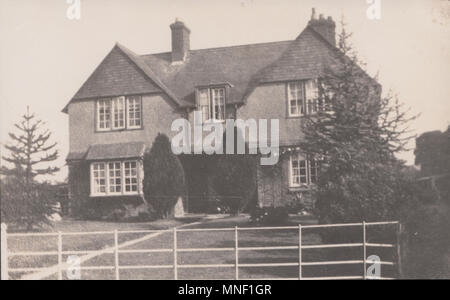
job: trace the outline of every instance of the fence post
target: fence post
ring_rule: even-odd
[[[239,257],[238,242],[238,228],[239,227],[235,226],[235,280],[238,280],[239,278],[239,260],[238,255]]]
[[[7,226],[5,223],[1,223],[1,248],[0,252],[1,258],[1,280],[8,280],[8,258],[7,237]]]
[[[62,234],[59,230],[58,235],[58,271],[58,280],[62,280]]]
[[[302,228],[300,223],[298,226],[298,233],[299,243],[298,247],[299,247],[298,251],[299,261],[299,274],[298,279],[301,280],[302,276]]]
[[[363,238],[363,269],[364,267],[363,274],[363,278],[366,279],[367,274],[366,263],[366,259],[367,255],[366,250],[366,224],[364,220],[362,224]]]
[[[397,260],[398,276],[400,280],[403,276],[402,267],[402,255],[401,250],[402,252],[401,245],[402,226],[403,225],[399,222],[397,226],[396,238],[397,240]]]
[[[120,279],[119,259],[119,244],[118,233],[118,229],[114,230],[114,245],[115,263],[115,279],[118,280]]]
[[[174,280],[178,280],[178,276],[177,257],[177,230],[175,226],[173,229],[173,255],[174,273]]]

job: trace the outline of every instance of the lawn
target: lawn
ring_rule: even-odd
[[[230,248],[231,251],[183,251],[178,253],[178,279],[233,279],[235,275],[235,254],[234,250],[235,242],[233,230],[215,231],[186,231],[180,230],[177,235],[177,249],[208,248]],[[153,265],[167,266],[159,269],[120,269],[120,279],[174,279],[173,260],[173,252],[153,253],[121,253],[119,257],[120,266]],[[239,231],[239,247],[298,246],[298,230],[294,229],[282,230],[245,230]],[[162,221],[154,223],[108,223],[96,222],[70,223],[62,223],[55,229],[72,231],[125,230],[138,230],[161,229],[182,225],[187,222],[193,222],[198,219]],[[286,250],[239,250],[239,264],[286,263],[298,263],[298,249]],[[298,278],[298,266],[268,267],[245,267],[239,267],[239,279],[274,278]],[[362,254],[360,248],[351,250],[339,251],[328,249],[304,249],[302,255],[302,262],[349,259],[360,259]],[[101,249],[114,244],[112,236],[90,236],[74,237],[65,237],[63,242],[65,251],[92,249]],[[303,276],[362,275],[362,264],[341,266],[303,266]],[[228,217],[221,219],[204,220],[199,224],[188,226],[184,228],[216,228],[253,227],[246,215],[237,217]],[[173,233],[169,231],[136,244],[126,247],[122,247],[121,250],[151,249],[171,249],[173,245]],[[102,254],[85,262],[81,266],[114,266],[114,254]],[[82,270],[82,279],[114,279],[114,270]],[[317,231],[309,230],[304,230],[301,241],[305,245],[319,244],[323,241]],[[288,224],[283,225],[315,224],[315,219],[304,217],[291,217]],[[142,237],[149,233],[120,233],[119,244]],[[42,267],[43,260],[31,261],[24,261],[22,257],[16,261],[10,260],[13,267],[23,267],[23,265],[35,267],[38,262]],[[183,265],[194,265],[196,264],[227,264],[229,267],[183,268]],[[44,243],[42,239],[35,244],[50,250],[55,250],[56,241],[54,237],[52,242]],[[56,256],[52,262],[49,257],[45,260],[46,265],[54,265],[56,261]],[[10,243],[10,247],[16,248],[18,244]]]

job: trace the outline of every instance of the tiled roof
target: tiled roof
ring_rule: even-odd
[[[72,99],[81,99],[122,94],[135,94],[160,92],[161,88],[140,70],[140,69],[125,53],[119,45],[116,45],[104,59],[78,91]]]
[[[85,158],[86,154],[86,152],[69,152],[66,158],[66,161],[68,161],[83,160]]]
[[[246,90],[253,76],[268,65],[276,60],[288,47],[292,41],[284,41],[280,42],[276,42],[216,48],[196,50],[191,50],[185,62],[181,64],[171,64],[171,52],[156,54],[145,55],[141,57],[165,84],[169,89],[175,93],[178,98],[183,100],[187,103],[193,104],[195,100],[195,87],[214,84],[223,84],[227,83],[231,85],[230,94],[228,103],[241,103]]]
[[[330,65],[334,50],[336,49],[323,38],[313,29],[308,26],[289,46],[279,58],[255,76],[255,80],[260,83],[268,82],[294,80],[311,79],[319,76],[323,74],[325,67]]]
[[[171,52],[143,55],[139,56],[120,44],[116,45],[76,94],[72,100],[105,96],[164,92],[180,107],[193,106],[195,101],[195,87],[218,84],[229,84],[231,88],[228,103],[242,104],[254,87],[261,83],[306,79],[318,77],[324,72],[324,67],[330,65],[332,53],[337,51],[336,47],[330,43],[311,27],[307,26],[296,40],[195,50],[190,50],[184,62],[175,64],[171,63]],[[67,105],[63,111],[67,113]]]
[[[145,143],[141,142],[132,142],[128,143],[104,144],[91,145],[87,151],[86,160],[93,160],[116,159],[137,158],[143,156],[145,149]]]

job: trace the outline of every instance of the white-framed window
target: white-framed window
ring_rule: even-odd
[[[205,121],[211,119],[210,108],[210,104],[209,89],[200,89],[198,92],[198,105],[199,109],[202,113],[202,120]]]
[[[91,196],[104,196],[127,195],[135,195],[140,194],[139,178],[143,176],[139,174],[141,165],[139,161],[131,160],[129,161],[119,161],[97,162],[91,163]]]
[[[319,98],[319,93],[318,89],[317,80],[306,80],[305,82],[304,80],[305,99],[305,103],[306,113],[308,114],[312,114],[317,113],[319,106],[318,108]]]
[[[291,187],[297,187],[308,186],[312,184],[316,184],[318,179],[320,166],[320,162],[315,159],[306,159],[306,157],[300,153],[295,153],[290,156],[290,166],[289,175],[290,173],[289,183]]]
[[[125,97],[116,97],[111,100],[112,108],[113,119],[112,124],[113,124],[112,128],[115,129],[121,129],[125,128]]]
[[[124,193],[136,193],[138,190],[138,175],[137,162],[135,161],[128,161],[124,162]]]
[[[288,85],[288,98],[289,112],[289,116],[299,116],[303,114],[304,112],[303,101],[304,95],[303,88],[303,84],[300,80],[296,82],[289,82]]]
[[[211,89],[211,107],[213,110],[213,114],[212,112],[213,119],[218,120],[225,120],[225,88],[215,88]]]
[[[108,178],[109,183],[108,185],[109,189],[109,194],[120,194],[122,191],[122,173],[121,162],[109,162],[108,165]]]
[[[120,97],[106,98],[97,100],[97,123],[96,127],[98,131],[120,130],[123,129],[134,129],[142,127],[142,105],[141,96],[131,96],[127,97],[121,96]]]
[[[91,164],[91,174],[92,190],[92,194],[105,194],[106,192],[106,167],[105,163],[101,162],[102,163],[95,163]]]
[[[295,117],[300,116],[306,114],[313,114],[317,112],[319,107],[318,105],[319,101],[318,83],[316,79],[310,80],[287,82],[288,111],[288,115],[291,117]]]
[[[226,96],[226,91],[224,87],[218,87],[216,88],[202,88],[198,90],[198,97],[197,102],[198,108],[202,113],[202,120],[204,121],[217,120],[221,121],[225,120]]]
[[[127,97],[127,116],[128,120],[127,127],[130,128],[140,128],[142,123],[141,116],[141,97],[139,96],[133,96],[131,97]]]
[[[111,117],[111,104],[110,99],[103,99],[97,101],[97,129],[101,131],[110,129]]]

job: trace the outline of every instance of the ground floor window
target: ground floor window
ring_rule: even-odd
[[[120,195],[127,194],[139,194],[139,171],[140,163],[137,161],[109,161],[107,162],[97,162],[91,163],[91,195],[94,196]]]
[[[320,164],[318,160],[314,159],[308,158],[300,153],[290,155],[290,177],[289,179],[291,187],[295,187],[308,186],[312,184],[316,184],[318,179]]]

